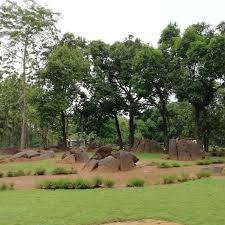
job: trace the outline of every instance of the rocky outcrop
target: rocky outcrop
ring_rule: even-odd
[[[169,145],[169,155],[170,159],[181,160],[181,161],[192,160],[198,160],[203,158],[204,157],[204,153],[203,151],[201,142],[199,141],[188,139],[171,139]]]
[[[157,142],[155,140],[145,139],[136,139],[133,148],[132,146],[132,151],[138,152],[142,152],[151,153],[161,152],[163,151],[163,147]]]
[[[73,149],[68,151],[63,154],[61,158],[62,160],[62,162],[67,163],[73,163],[77,162],[78,163],[82,163],[87,162],[89,158],[85,150],[83,149],[77,148],[79,149]]]
[[[15,154],[11,157],[11,161],[15,161],[23,159],[48,159],[54,157],[55,155],[54,151],[50,150],[24,150]]]
[[[136,156],[129,152],[121,150],[116,152],[113,152],[111,147],[109,146],[104,146],[99,148],[96,152],[86,164],[84,168],[89,171],[92,171],[96,169],[99,171],[106,172],[115,172],[120,170],[121,171],[126,171],[134,169],[135,165],[135,163],[139,160]]]

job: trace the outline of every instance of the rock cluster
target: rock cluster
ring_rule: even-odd
[[[198,141],[189,139],[171,139],[169,145],[169,155],[170,159],[181,160],[181,161],[192,160],[198,160],[203,158],[204,157],[204,153],[202,148],[202,144]]]
[[[62,158],[62,162],[67,163],[74,163],[76,162],[83,163],[87,161],[88,161],[89,158],[85,150],[81,149],[77,148],[79,149],[73,149],[68,151],[63,154],[61,160]]]
[[[25,150],[21,151],[15,154],[11,157],[12,160],[23,159],[34,159],[32,158],[39,159],[46,159],[54,157],[55,155],[54,151],[50,150]]]
[[[116,152],[113,152],[111,147],[109,146],[102,146],[96,150],[96,152],[89,160],[84,167],[86,170],[91,171],[96,170],[104,172],[115,172],[121,170],[121,171],[125,171],[132,170],[135,166],[135,164],[139,159],[134,155],[129,152],[121,150]]]

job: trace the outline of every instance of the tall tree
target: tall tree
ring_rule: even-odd
[[[54,24],[56,24],[58,15],[50,10],[37,4],[34,0],[25,0],[21,6],[16,2],[10,0],[6,0],[0,7],[0,23],[1,45],[2,57],[4,65],[3,72],[12,71],[16,71],[21,75],[23,92],[21,96],[23,100],[22,115],[21,142],[20,146],[23,150],[26,146],[26,137],[27,115],[27,80],[34,78],[32,75],[43,66],[46,58],[46,54],[49,50],[49,47],[54,46],[57,30]]]
[[[136,56],[137,52],[141,47],[143,45],[139,39],[135,39],[131,34],[124,42],[117,42],[112,45],[110,49],[110,61],[111,59],[110,73],[108,74],[111,85],[117,89],[118,89],[120,95],[124,100],[125,105],[124,109],[124,113],[129,115],[129,147],[132,148],[134,144],[135,132],[135,117],[138,113],[141,107],[140,97],[137,94],[134,87],[135,83],[134,78],[136,73],[133,64],[133,60]]]
[[[46,86],[50,91],[53,97],[52,101],[56,102],[58,112],[61,118],[61,139],[62,147],[67,147],[67,128],[66,130],[67,124],[67,113],[69,109],[73,106],[73,103],[77,97],[78,93],[80,92],[80,88],[81,82],[83,78],[89,71],[89,62],[85,59],[83,54],[81,50],[71,48],[66,45],[62,45],[54,49],[49,56],[45,71],[44,72],[45,76],[44,77],[46,84]]]
[[[178,73],[178,69],[176,61],[174,55],[173,47],[176,39],[179,35],[179,30],[175,24],[169,24],[162,33],[161,38],[159,42],[159,48],[157,49],[147,46],[143,46],[136,56],[134,61],[134,65],[137,74],[136,79],[137,80],[136,85],[138,96],[144,99],[146,105],[153,106],[157,107],[159,111],[162,118],[163,129],[164,145],[167,152],[169,149],[168,120],[168,115],[169,117],[167,106],[169,98],[172,93],[173,89]]]

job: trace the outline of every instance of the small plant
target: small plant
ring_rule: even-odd
[[[208,160],[201,160],[196,163],[198,165],[209,165],[213,163],[211,160],[207,159]]]
[[[173,175],[165,175],[163,178],[163,183],[166,184],[170,184],[178,182],[177,181],[177,175],[171,174]]]
[[[178,177],[178,182],[186,182],[190,180],[191,180],[191,178],[189,174],[187,173],[183,173],[179,176],[181,177]]]
[[[8,171],[6,174],[7,177],[14,177],[14,172],[12,171]]]
[[[2,183],[1,185],[0,183],[0,191],[10,190],[14,190],[14,184],[13,183],[9,184]]]
[[[145,182],[142,178],[134,177],[130,179],[129,179],[127,183],[127,187],[143,187],[145,183]]]
[[[88,181],[88,180],[81,178],[77,178],[75,181],[75,188],[78,189],[88,189],[92,187],[91,182]]]
[[[176,162],[173,162],[172,165],[172,167],[180,167],[180,164]]]
[[[72,172],[72,170],[69,170],[63,167],[56,167],[52,172],[53,175],[62,175],[71,174]]]
[[[104,179],[104,181],[103,182],[105,187],[110,188],[114,187],[115,183],[115,181],[111,179]]]
[[[26,176],[30,176],[32,174],[31,170],[27,170],[29,171],[26,171]]]
[[[0,178],[4,177],[4,173],[2,172],[0,172]]]
[[[223,164],[225,161],[224,159],[212,159],[212,163],[215,164]]]
[[[25,172],[23,170],[20,170],[13,172],[13,176],[16,177],[21,176],[25,176]]]
[[[46,169],[42,168],[37,168],[34,173],[34,175],[39,176],[47,174],[46,173]]]
[[[208,172],[206,171],[202,171],[196,174],[196,175],[198,179],[207,178],[211,176],[212,175]]]
[[[103,182],[103,178],[99,176],[95,176],[97,177],[93,177],[92,180],[92,184],[93,188],[98,188],[102,186]]]
[[[159,164],[159,168],[171,168],[172,166],[167,162],[163,162]]]

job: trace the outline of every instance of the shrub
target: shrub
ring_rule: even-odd
[[[180,164],[176,162],[173,162],[172,165],[172,167],[180,167]]]
[[[46,169],[42,168],[37,168],[34,173],[34,175],[40,176],[41,175],[45,175],[46,173]]]
[[[115,181],[111,179],[104,179],[104,181],[103,182],[105,187],[110,188],[114,187],[115,183]]]
[[[71,179],[55,179],[45,180],[42,182],[38,184],[37,188],[44,189],[85,189],[92,188],[91,183],[87,180],[80,178],[79,178],[75,180]]]
[[[25,176],[25,172],[23,170],[20,170],[13,172],[13,174],[14,177],[21,176]]]
[[[223,164],[225,161],[224,159],[213,159],[212,162],[214,164]]]
[[[212,161],[208,159],[207,160],[203,160],[197,161],[197,163],[195,164],[200,165],[208,165],[212,164]]]
[[[7,177],[14,177],[14,172],[12,171],[8,171],[6,174]]]
[[[178,182],[186,182],[190,180],[191,180],[191,178],[189,174],[187,173],[183,173],[179,176],[181,177],[178,177]]]
[[[145,183],[145,182],[142,178],[134,177],[130,179],[129,179],[127,183],[127,187],[143,187]]]
[[[33,173],[29,170],[27,171],[26,172],[26,176],[29,176]]]
[[[178,182],[177,181],[177,176],[172,174],[173,175],[165,175],[163,178],[163,183],[166,184],[170,184]]]
[[[78,172],[72,168],[69,170],[63,167],[56,167],[52,172],[53,175],[64,175],[71,174],[75,174]]]
[[[159,168],[171,168],[171,165],[167,162],[163,162],[159,164]]]
[[[0,191],[9,190],[14,190],[14,184],[13,183],[9,184],[2,183],[1,185],[0,183]]]
[[[0,177],[1,179],[4,175],[4,173],[2,172],[0,172]]]
[[[211,176],[212,175],[208,172],[206,171],[202,171],[196,174],[196,175],[198,179],[205,178],[207,178]]]
[[[77,178],[75,181],[75,188],[78,189],[88,189],[92,187],[91,182],[88,181],[88,180],[81,178]]]
[[[93,177],[92,180],[92,185],[94,188],[98,188],[101,187],[102,183],[103,185],[103,178],[99,176],[95,176],[97,177]]]

